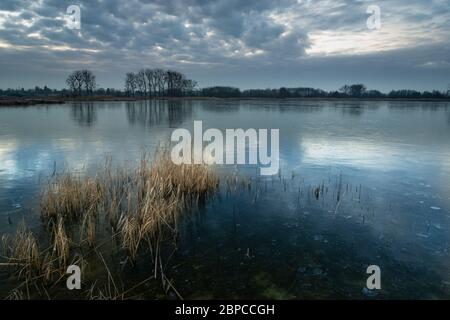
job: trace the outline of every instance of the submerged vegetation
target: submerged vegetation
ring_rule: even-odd
[[[98,250],[104,242],[98,230],[106,228],[111,237],[107,242],[119,243],[119,254],[125,255],[127,261],[133,265],[141,251],[151,258],[154,265],[153,278],[160,276],[166,286],[171,283],[165,278],[161,256],[161,250],[164,240],[175,238],[177,233],[177,217],[186,209],[203,201],[214,194],[219,184],[219,179],[207,165],[174,165],[167,150],[159,149],[153,161],[144,153],[136,169],[114,168],[108,160],[95,177],[77,176],[68,172],[52,176],[44,187],[40,195],[40,215],[48,238],[40,241],[23,224],[13,238],[3,237],[4,255],[7,259],[7,264],[16,271],[17,277],[24,280],[27,285],[38,280],[41,284],[60,279],[65,273],[68,266],[94,250],[107,268],[106,263]],[[104,293],[98,295],[106,297]]]

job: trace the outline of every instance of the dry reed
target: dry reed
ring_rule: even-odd
[[[63,220],[59,219],[58,223],[53,226],[53,233],[52,231],[53,238],[52,249],[52,253],[59,265],[59,266],[63,268],[67,266],[67,262],[69,258],[69,238],[68,238],[63,224]]]
[[[216,175],[205,165],[176,165],[171,161],[169,150],[159,148],[152,162],[144,152],[136,170],[113,169],[110,160],[106,162],[105,167],[93,178],[88,177],[78,178],[68,173],[55,177],[48,183],[41,196],[41,216],[44,221],[52,222],[59,221],[70,222],[79,221],[80,227],[80,237],[82,241],[86,240],[89,246],[93,247],[95,243],[96,218],[102,214],[110,224],[113,230],[120,232],[122,245],[132,259],[135,259],[140,245],[146,239],[148,243],[155,238],[156,233],[166,230],[176,230],[175,224],[178,214],[194,200],[203,200],[217,189],[219,181]],[[58,227],[63,228],[63,223],[59,222]]]
[[[76,177],[71,174],[67,173],[62,175],[54,177],[44,189],[41,195],[41,199],[40,203],[41,209],[41,215],[45,220],[54,222],[61,218],[68,220],[72,220],[80,218],[86,210],[98,205],[103,193],[102,186],[98,183],[97,179],[92,179],[88,177],[83,179]]]
[[[4,255],[8,258],[8,263],[12,266],[17,267],[19,278],[31,279],[42,270],[42,264],[38,244],[32,232],[31,232],[26,228],[25,223],[21,223],[17,230],[13,238],[3,238]]]
[[[171,160],[167,149],[159,149],[152,162],[144,152],[136,169],[113,168],[110,161],[93,177],[76,176],[68,172],[54,176],[45,184],[40,197],[40,207],[41,217],[50,232],[49,247],[40,251],[36,238],[24,225],[20,227],[14,237],[3,241],[10,265],[18,266],[19,276],[28,280],[39,279],[50,281],[54,274],[62,274],[69,263],[72,245],[80,247],[85,243],[92,249],[97,250],[97,230],[101,221],[106,221],[110,226],[112,236],[120,239],[120,246],[124,249],[131,261],[135,261],[143,243],[147,244],[155,264],[155,279],[159,268],[163,274],[161,259],[161,243],[167,234],[172,236],[177,234],[177,219],[182,211],[216,193],[220,179],[205,165],[175,165]],[[72,237],[71,229],[79,231],[79,244]]]

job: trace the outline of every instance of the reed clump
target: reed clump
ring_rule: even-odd
[[[18,228],[14,236],[2,238],[3,246],[3,255],[7,261],[6,265],[8,265],[16,272],[19,279],[24,279],[25,283],[32,282],[36,280],[46,283],[54,279],[55,274],[59,276],[65,273],[65,269],[68,264],[70,246],[69,245],[69,239],[66,234],[62,221],[54,224],[51,233],[51,247],[41,248],[43,245],[39,243],[35,235],[22,223]]]
[[[219,179],[207,165],[176,165],[171,161],[168,149],[160,148],[156,153],[152,161],[146,153],[142,154],[140,161],[135,169],[113,168],[110,161],[105,162],[105,166],[98,171],[96,177],[76,177],[70,173],[66,173],[53,177],[45,187],[41,194],[40,208],[43,221],[53,224],[57,224],[57,228],[53,227],[55,239],[63,240],[62,233],[66,225],[78,224],[81,243],[86,242],[90,247],[94,247],[96,242],[96,230],[101,220],[109,222],[113,235],[119,235],[122,246],[132,259],[136,258],[141,242],[154,243],[158,234],[168,231],[172,233],[176,230],[177,215],[196,201],[202,200],[215,193],[219,184]],[[58,256],[67,251],[58,246]]]
[[[122,244],[123,248],[127,250],[131,258],[135,259],[140,245],[144,240],[151,245],[155,246],[152,251],[156,253],[159,247],[156,243],[162,233],[166,230],[170,232],[176,232],[176,223],[177,217],[182,210],[192,204],[192,200],[203,199],[217,190],[219,182],[218,177],[212,173],[208,166],[202,165],[177,165],[173,163],[167,150],[159,150],[151,165],[144,154],[134,176],[135,194],[134,201],[127,200],[135,205],[129,206],[127,214],[123,216],[120,225]],[[129,194],[128,199],[134,196]]]
[[[82,217],[83,213],[91,208],[99,205],[100,200],[103,196],[103,191],[102,186],[96,178],[93,179],[88,177],[84,178],[77,177],[70,173],[66,173],[52,178],[43,190],[40,199],[40,208],[42,218],[46,220],[55,222],[59,219],[72,220],[76,220]]]
[[[149,172],[150,176],[150,180],[160,184],[162,188],[161,191],[171,193],[176,189],[180,191],[182,195],[189,197],[202,197],[217,189],[219,181],[218,177],[212,173],[208,166],[204,164],[182,164],[178,165],[173,163],[167,150],[163,150],[158,154],[157,158]]]
[[[16,266],[17,268],[19,277],[23,278],[30,279],[39,274],[42,269],[42,262],[37,241],[32,232],[27,229],[23,222],[18,228],[16,233],[12,239],[3,239],[4,243],[3,247],[5,251],[4,254],[8,259],[11,266]]]
[[[153,278],[157,278],[157,271],[161,269],[161,277],[164,277],[161,259],[161,249],[163,241],[176,236],[178,218],[183,211],[215,194],[219,185],[219,178],[207,165],[176,165],[171,161],[169,152],[164,149],[159,149],[152,160],[144,152],[136,168],[114,168],[110,161],[106,161],[104,166],[99,169],[94,177],[75,175],[69,172],[54,175],[44,185],[40,195],[40,214],[47,233],[39,237],[40,243],[34,234],[23,224],[12,237],[4,238],[2,242],[7,264],[16,270],[19,278],[25,278],[26,283],[41,280],[46,283],[54,279],[61,279],[68,266],[78,259],[83,260],[84,244],[90,248],[87,252],[97,252],[101,245],[111,240],[99,241],[100,230],[109,230],[111,236],[127,256],[127,261],[135,262],[144,244],[149,251],[155,266]]]

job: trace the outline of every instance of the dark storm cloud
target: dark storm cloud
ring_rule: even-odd
[[[74,1],[48,0],[34,1],[2,0],[0,7],[0,87],[47,85],[61,87],[66,74],[74,68],[87,67],[96,71],[100,85],[122,87],[123,73],[143,66],[176,68],[199,80],[201,85],[225,84],[244,87],[309,85],[319,87],[334,88],[345,82],[363,81],[377,88],[398,87],[408,84],[416,88],[444,87],[450,82],[448,71],[450,64],[448,52],[450,19],[448,0],[369,0],[324,0],[320,1],[302,0],[186,0]],[[372,34],[366,28],[367,8],[372,3],[382,8],[382,29]],[[64,17],[67,7],[72,4],[81,5],[81,31],[67,29]],[[340,41],[332,42],[337,36]]]

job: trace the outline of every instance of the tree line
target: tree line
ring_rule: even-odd
[[[250,89],[242,90],[238,88],[229,86],[218,86],[199,88],[197,82],[188,78],[182,73],[172,70],[143,68],[136,72],[128,72],[125,76],[124,90],[109,88],[105,89],[98,86],[95,74],[90,70],[76,70],[69,74],[66,80],[67,88],[61,90],[51,89],[46,86],[42,88],[37,86],[33,89],[27,89],[21,88],[0,90],[0,96],[22,97],[69,96],[77,96],[90,95],[119,97],[124,96],[157,97],[169,96],[173,97],[182,96],[231,98],[361,98],[420,99],[450,99],[450,88],[446,91],[435,90],[431,91],[401,90],[393,90],[388,93],[383,93],[377,90],[370,90],[363,84],[352,84],[342,86],[339,90],[327,91],[321,89],[305,87],[287,88]]]
[[[414,90],[393,90],[388,93],[383,93],[377,90],[370,90],[363,84],[343,85],[338,91],[327,91],[320,89],[305,87],[289,88],[283,87],[276,89],[253,89],[241,90],[235,87],[219,86],[204,88],[199,91],[198,95],[206,97],[233,98],[365,98],[374,99],[378,98],[403,99],[450,99],[450,88],[446,92],[435,90],[422,92]]]
[[[125,94],[132,96],[146,96],[150,97],[165,96],[185,96],[194,95],[197,86],[197,82],[188,78],[183,74],[177,71],[171,70],[166,70],[158,68],[154,69],[147,68],[139,70],[138,72],[127,72],[125,79]]]

